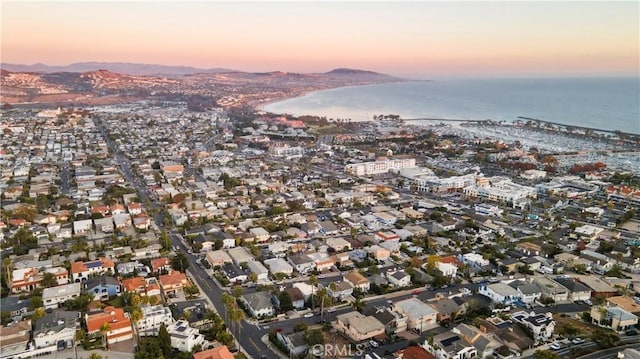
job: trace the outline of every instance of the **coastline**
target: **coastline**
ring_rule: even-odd
[[[615,135],[640,136],[640,129],[632,119],[639,116],[637,106],[629,96],[618,97],[607,92],[587,90],[582,98],[589,99],[572,102],[575,96],[569,96],[566,101],[554,99],[548,106],[540,105],[537,97],[530,99],[523,89],[528,91],[530,84],[518,85],[521,92],[511,101],[500,100],[504,98],[486,94],[488,89],[496,87],[499,94],[511,88],[498,86],[470,83],[475,87],[459,96],[455,96],[462,82],[440,82],[440,85],[426,86],[411,85],[418,81],[402,81],[378,84],[343,86],[318,90],[306,91],[295,96],[284,97],[259,103],[258,107],[261,111],[299,116],[317,116],[331,118],[348,118],[355,122],[370,120],[370,114],[396,114],[407,120],[447,120],[477,122],[490,119],[496,122],[506,122],[511,123],[531,121],[542,127],[560,126],[576,133],[590,133],[595,132]],[[550,85],[544,82],[539,86],[532,86],[534,90],[541,94],[540,99],[545,100],[548,96],[544,89]],[[575,83],[569,82],[559,94],[572,93]],[[595,107],[586,105],[599,103],[611,103],[610,110],[605,106]],[[350,88],[363,88],[363,90],[339,91]],[[321,94],[301,100],[298,99],[312,94]],[[272,106],[289,100],[294,100],[279,106]],[[506,82],[510,87],[513,81]],[[580,108],[580,113],[574,110]],[[423,81],[432,83],[437,81]]]

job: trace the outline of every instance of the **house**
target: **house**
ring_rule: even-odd
[[[488,334],[471,325],[465,324],[460,324],[452,329],[452,332],[457,334],[467,343],[473,346],[476,350],[479,358],[485,358],[492,357],[497,349],[503,344],[495,338],[493,334]]]
[[[315,263],[313,259],[306,255],[302,254],[300,255],[294,255],[288,257],[288,261],[298,273],[305,275],[307,274],[315,268]]]
[[[59,307],[61,303],[63,303],[80,295],[81,291],[81,283],[72,283],[69,284],[43,289],[42,295],[42,299],[45,309],[54,309]]]
[[[261,243],[261,242],[265,242],[269,240],[270,236],[269,232],[264,229],[265,228],[259,227],[255,227],[257,228],[253,228],[249,229],[249,233],[254,237],[255,241]]]
[[[350,282],[342,281],[337,282],[331,282],[328,288],[328,294],[335,299],[342,301],[353,294],[353,287]]]
[[[234,359],[233,353],[231,353],[226,345],[223,345],[218,347],[210,349],[195,353],[193,353],[193,359]]]
[[[461,255],[459,259],[463,264],[467,264],[471,266],[472,268],[479,269],[490,264],[489,260],[482,258],[484,257],[480,254],[474,253],[468,253]]]
[[[457,273],[458,268],[455,264],[451,263],[446,263],[442,262],[438,261],[440,262],[436,262],[436,269],[437,269],[441,272],[443,276],[448,277],[455,277]]]
[[[444,297],[446,298],[439,298],[434,301],[430,301],[428,304],[436,310],[437,314],[437,322],[449,321],[453,321],[460,310],[460,306],[452,299]]]
[[[585,285],[578,281],[573,279],[567,278],[562,278],[558,277],[553,280],[564,287],[569,291],[568,300],[570,301],[589,300],[591,297],[591,289]]]
[[[437,320],[438,312],[432,307],[417,298],[411,298],[396,302],[393,305],[394,310],[407,318],[407,329],[416,329],[421,333],[424,331],[434,328],[437,324]]]
[[[228,253],[232,260],[235,265],[239,266],[243,263],[246,263],[254,260],[254,257],[247,248],[243,247],[236,247],[231,249],[230,250],[229,248]]]
[[[163,271],[167,271],[171,270],[171,266],[169,258],[165,257],[161,257],[159,258],[155,258],[151,259],[150,263],[151,265],[151,269],[153,273],[159,273]]]
[[[77,261],[72,263],[71,268],[71,275],[72,281],[76,282],[85,281],[91,276],[95,276],[103,274],[111,274],[115,272],[115,264],[113,260],[108,259],[104,258],[100,258],[99,260],[90,261],[86,262],[81,262]]]
[[[284,334],[281,332],[277,332],[277,338],[280,343],[284,346],[291,355],[296,357],[304,355],[308,351],[309,347],[305,340],[305,332],[301,331],[288,334]]]
[[[89,219],[85,220],[78,220],[73,222],[73,230],[75,235],[78,236],[85,235],[93,231],[93,220]]]
[[[401,271],[397,271],[390,273],[388,272],[386,276],[390,284],[396,288],[400,288],[409,286],[411,283],[411,276],[403,270],[399,270]]]
[[[602,327],[608,328],[618,332],[622,332],[635,327],[638,323],[638,316],[635,315],[617,306],[593,306],[590,313],[592,319],[592,323]]]
[[[379,320],[385,327],[385,333],[389,334],[394,333],[399,333],[407,330],[407,318],[403,315],[394,310],[391,310],[389,307],[385,306],[378,307],[373,305],[365,307],[364,312],[365,315],[372,316]]]
[[[104,233],[113,233],[114,231],[114,225],[113,221],[111,217],[106,217],[104,218],[94,219],[95,229],[100,231]]]
[[[364,293],[367,293],[370,289],[370,281],[364,276],[357,271],[351,271],[343,275],[343,280],[351,284],[354,288],[357,288]]]
[[[11,277],[11,293],[18,293],[24,291],[31,291],[38,287],[40,282],[43,278],[43,274],[39,270],[35,268],[25,268],[21,269],[13,269]]]
[[[438,359],[470,359],[478,356],[477,349],[462,338],[462,336],[452,331],[448,331],[443,333],[435,335],[432,339],[425,340],[423,346],[427,351]]]
[[[183,288],[189,284],[189,282],[185,274],[178,271],[172,271],[168,274],[159,276],[160,286],[165,297],[171,297],[177,295],[183,294]]]
[[[533,304],[535,301],[539,300],[542,295],[541,289],[535,284],[526,282],[520,280],[516,280],[508,284],[519,292],[521,302],[527,304]]]
[[[514,323],[510,320],[505,320],[498,316],[493,316],[488,318],[479,320],[479,327],[481,331],[486,331],[487,333],[491,333],[502,339],[508,352],[516,354],[533,347],[534,346],[534,342],[525,331],[522,326]]]
[[[333,249],[337,252],[347,251],[353,249],[351,243],[341,237],[328,237],[330,238],[326,238],[326,245]]]
[[[609,297],[617,295],[617,289],[612,286],[603,280],[595,276],[591,275],[583,275],[581,276],[576,276],[576,279],[591,289],[591,293],[592,297]]]
[[[248,294],[241,296],[242,300],[245,304],[251,315],[255,318],[269,317],[275,315],[275,311],[271,301],[271,295],[267,292],[256,292]]]
[[[221,267],[221,270],[224,274],[227,279],[232,283],[239,284],[247,281],[248,277],[247,272],[240,267],[233,264],[226,264]]]
[[[264,265],[269,268],[268,269],[272,276],[274,276],[278,273],[282,273],[290,277],[293,273],[293,267],[286,261],[282,258],[273,258],[264,261]]]
[[[108,300],[112,297],[119,295],[121,292],[121,286],[115,278],[106,276],[101,277],[87,280],[84,284],[84,287],[87,292],[94,295],[94,300],[104,301]]]
[[[374,238],[377,242],[396,241],[396,242],[400,240],[400,236],[395,233],[388,231],[380,231],[375,233]]]
[[[30,340],[31,324],[31,320],[26,320],[24,321],[15,322],[8,326],[4,326],[0,327],[0,338],[3,338],[0,342],[0,358],[10,358],[26,352]]]
[[[191,352],[195,346],[205,344],[205,339],[198,329],[190,327],[188,322],[183,319],[170,324],[166,329],[170,336],[171,340],[171,347],[181,352]]]
[[[557,302],[567,301],[568,299],[569,293],[568,289],[556,282],[546,277],[536,277],[533,282],[536,285],[541,288],[542,294],[543,297],[550,298]]]
[[[146,215],[143,213],[136,215],[133,219],[133,225],[136,229],[145,231],[149,229],[151,225],[151,218]]]
[[[373,316],[367,316],[355,311],[339,315],[336,318],[335,326],[336,330],[346,336],[354,342],[361,342],[385,333],[385,326]]]
[[[386,260],[391,256],[391,252],[389,250],[378,245],[372,245],[370,246],[365,248],[366,252],[377,261],[382,261]]]
[[[215,251],[210,251],[206,253],[206,258],[210,265],[215,268],[215,267],[219,267],[225,264],[233,262],[232,258],[225,251],[221,250],[217,250]]]
[[[478,293],[485,296],[489,297],[493,302],[508,305],[514,304],[521,301],[521,294],[517,290],[510,286],[504,283],[496,283],[490,284],[482,283],[479,288]]]
[[[261,262],[257,261],[249,261],[248,263],[247,261],[247,266],[250,271],[255,274],[258,281],[260,280],[264,280],[268,279],[268,275],[269,271]]]
[[[551,313],[550,312],[537,314],[533,312],[529,313],[524,311],[520,311],[515,313],[511,314],[510,319],[513,321],[522,325],[529,330],[533,337],[535,343],[541,343],[550,340],[554,332],[555,326],[556,324]]]
[[[295,287],[290,287],[292,288],[287,288],[283,291],[288,294],[291,299],[293,307],[298,310],[303,309],[305,306],[305,296],[303,293],[299,288]]]
[[[133,292],[137,293],[142,296],[159,296],[161,293],[161,289],[157,279],[154,277],[145,278],[141,277],[131,277],[133,278],[122,279],[122,287],[124,292]]]
[[[34,325],[33,338],[36,349],[57,345],[60,346],[63,342],[65,347],[71,348],[74,342],[76,331],[79,326],[80,313],[76,311],[67,311],[57,310],[42,317],[34,321]]]
[[[7,296],[9,297],[0,298],[0,308],[4,311],[10,313],[12,318],[20,318],[17,320],[21,320],[23,316],[27,315],[31,301],[21,299],[17,296]]]
[[[135,325],[140,336],[157,336],[160,328],[163,323],[166,327],[170,326],[174,321],[170,308],[160,304],[153,306],[151,305],[141,306],[140,309],[142,316],[140,320]]]
[[[127,316],[122,308],[117,308],[110,306],[104,308],[103,312],[90,315],[85,313],[85,320],[87,328],[87,334],[100,335],[101,333],[101,329],[106,324],[108,324],[108,329],[105,334],[108,345],[122,341],[128,340],[133,338],[133,331],[130,318]]]

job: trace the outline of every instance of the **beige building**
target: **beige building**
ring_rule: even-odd
[[[593,306],[591,310],[592,323],[594,324],[620,332],[635,327],[638,323],[638,317],[635,315],[617,306],[610,307],[600,306]]]
[[[337,316],[335,326],[336,330],[348,336],[353,342],[359,342],[370,339],[374,337],[385,333],[385,326],[373,316],[366,316],[358,312],[354,311]]]

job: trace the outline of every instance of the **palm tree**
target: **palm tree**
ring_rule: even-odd
[[[187,320],[188,321],[191,316],[191,311],[187,309],[186,308],[183,312],[182,317],[183,318]]]
[[[357,298],[355,298],[355,299],[352,303],[353,308],[359,312],[363,312],[362,311],[365,306],[365,304],[361,297],[360,299],[359,297]]]
[[[108,349],[107,334],[111,329],[109,322],[104,322],[106,323],[103,323],[99,330],[103,337],[103,344],[106,349]]]
[[[312,310],[315,311],[315,289],[318,283],[318,279],[316,275],[312,274],[311,274],[309,278],[309,281],[312,286]]]
[[[241,323],[245,318],[245,314],[243,310],[236,305],[232,308],[230,315],[230,318],[236,329],[237,327],[237,334],[236,339],[238,339],[238,347],[239,345],[239,338],[241,334],[241,327],[242,323]]]
[[[102,359],[102,356],[99,354],[95,352],[93,352],[89,355],[89,359]]]
[[[12,282],[12,266],[13,264],[11,258],[7,257],[6,256],[3,260],[3,267],[5,274],[6,283],[10,286]]]

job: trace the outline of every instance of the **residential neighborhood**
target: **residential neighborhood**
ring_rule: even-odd
[[[638,339],[640,307],[640,185],[637,172],[599,166],[591,172],[579,172],[568,155],[536,147],[535,151],[498,139],[470,137],[452,126],[413,126],[394,116],[380,116],[377,121],[355,124],[311,117],[304,120],[256,111],[250,115],[221,107],[195,113],[182,102],[167,104],[145,101],[86,109],[4,110],[1,119],[0,165],[2,169],[0,235],[2,253],[1,358],[26,358],[76,350],[123,353],[129,357],[200,358],[271,358],[331,356],[332,344],[357,349],[363,357],[457,359],[535,357],[536,351],[554,351],[570,357]],[[519,131],[537,131],[520,123]]]

